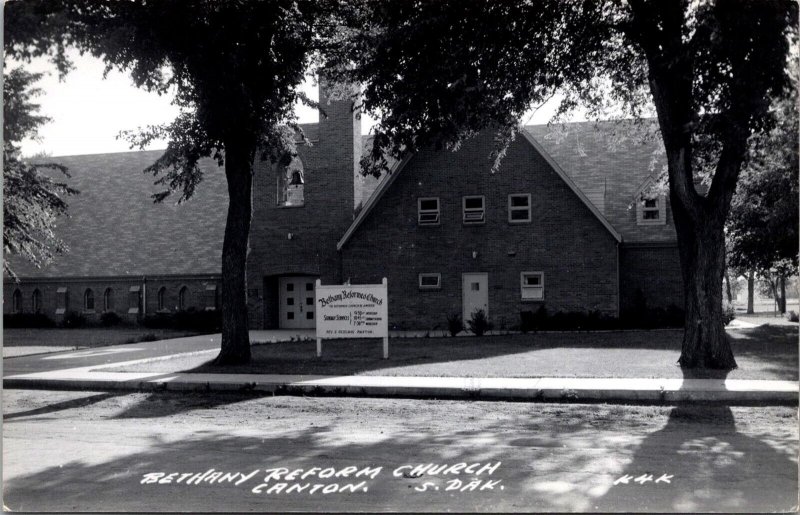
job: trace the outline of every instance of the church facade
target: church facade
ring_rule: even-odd
[[[457,152],[424,150],[393,163],[391,172],[378,180],[360,176],[357,165],[371,138],[361,135],[360,119],[348,102],[328,102],[321,91],[321,99],[327,117],[302,127],[311,144],[300,147],[298,157],[285,168],[256,162],[253,211],[247,269],[249,320],[252,328],[314,328],[314,284],[375,283],[388,278],[390,326],[403,329],[445,328],[447,317],[457,313],[465,319],[482,308],[497,326],[512,327],[523,311],[588,312],[617,316],[644,298],[650,308],[684,305],[676,240],[669,204],[663,195],[641,200],[640,193],[652,185],[660,166],[653,145],[634,142],[610,146],[607,127],[570,123],[564,131],[545,126],[525,127],[509,149],[498,173],[491,173],[492,134],[482,134],[465,142]],[[70,218],[59,221],[56,231],[71,250],[40,270],[11,257],[20,280],[4,280],[4,313],[41,312],[56,320],[75,310],[92,319],[109,310],[135,321],[152,314],[192,309],[213,310],[219,307],[221,247],[227,203],[223,173],[212,160],[203,161],[204,180],[193,199],[182,205],[151,203],[152,177],[140,172],[159,156],[157,151],[57,158],[71,169],[72,183],[82,194],[70,199]]]

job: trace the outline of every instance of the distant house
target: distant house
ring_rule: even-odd
[[[492,319],[510,326],[518,322],[521,311],[597,311],[614,317],[644,299],[649,307],[683,304],[676,239],[668,200],[660,195],[641,202],[639,194],[655,180],[653,145],[637,143],[611,146],[603,125],[569,124],[565,131],[543,126],[528,126],[510,147],[498,173],[490,174],[493,137],[486,133],[467,141],[458,152],[424,150],[393,164],[391,173],[378,180],[358,174],[359,159],[371,140],[361,135],[360,121],[348,102],[329,102],[320,94],[327,117],[303,127],[312,145],[301,147],[298,158],[285,167],[256,162],[253,217],[247,268],[249,321],[253,328],[299,328],[315,326],[314,283],[373,283],[388,277],[390,324],[408,328],[441,327],[452,312],[468,317],[475,309],[484,309]],[[72,309],[91,317],[110,310],[135,320],[147,314],[191,309],[215,309],[219,306],[220,260],[227,202],[223,172],[209,159],[202,163],[205,178],[194,199],[182,205],[152,203],[153,178],[140,172],[159,156],[157,151],[58,158],[73,172],[72,183],[82,194],[70,199],[70,218],[59,220],[57,232],[71,250],[41,270],[11,257],[21,282],[4,281],[4,313],[39,311],[57,319]]]

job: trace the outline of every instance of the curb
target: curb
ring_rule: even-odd
[[[798,391],[757,389],[745,390],[672,389],[578,388],[553,387],[533,388],[508,387],[476,388],[451,386],[395,385],[377,385],[345,383],[326,384],[322,381],[284,382],[219,379],[206,381],[177,378],[165,381],[157,380],[118,380],[23,378],[3,379],[3,387],[9,389],[92,390],[105,390],[139,392],[241,392],[280,395],[379,397],[422,398],[473,400],[536,401],[575,403],[573,402],[627,402],[653,404],[666,404],[690,402],[716,402],[732,404],[798,404]]]

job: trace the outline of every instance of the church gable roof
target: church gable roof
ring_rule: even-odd
[[[200,164],[205,178],[197,188],[194,198],[180,205],[170,198],[159,204],[154,204],[151,195],[164,187],[153,185],[154,176],[142,172],[164,152],[159,150],[59,157],[51,159],[68,167],[72,176],[65,181],[81,193],[67,198],[69,216],[57,218],[55,233],[67,244],[69,251],[56,257],[50,264],[38,270],[26,260],[13,256],[6,256],[19,277],[64,277],[204,274],[220,272],[222,242],[228,203],[224,173],[211,158],[202,160]]]

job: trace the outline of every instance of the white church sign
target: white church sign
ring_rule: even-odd
[[[360,285],[323,285],[317,279],[315,291],[317,356],[321,356],[321,339],[364,338],[383,338],[383,357],[388,359],[388,308],[387,279],[383,278],[382,284]]]

